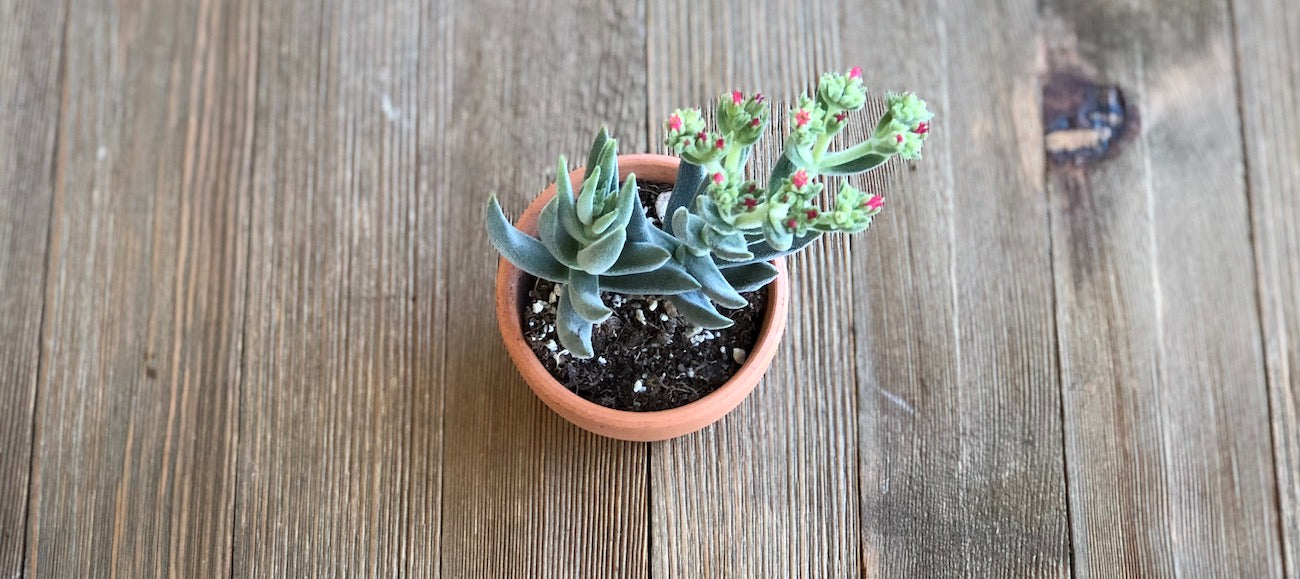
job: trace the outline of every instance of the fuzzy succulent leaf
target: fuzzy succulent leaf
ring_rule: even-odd
[[[590,242],[578,217],[574,199],[574,192],[568,175],[567,160],[561,156],[558,166],[557,179],[557,188],[555,198],[557,202],[557,215],[565,230],[575,239],[581,242]]]
[[[573,270],[570,275],[569,283],[566,287],[569,294],[570,301],[575,311],[582,319],[593,324],[602,323],[612,315],[612,310],[603,303],[600,294],[599,277],[579,270]]]
[[[680,207],[673,214],[672,223],[674,234],[681,242],[683,247],[695,255],[707,255],[711,249],[703,238],[703,232],[706,225],[702,218],[691,213],[684,207]]]
[[[579,221],[584,225],[590,226],[593,222],[594,213],[596,208],[597,195],[605,193],[603,189],[599,189],[597,185],[604,185],[601,181],[601,170],[599,166],[590,170],[590,177],[584,180],[582,187],[576,201],[576,210]]]
[[[678,208],[690,206],[693,201],[698,195],[704,182],[705,171],[702,166],[682,160],[679,165],[673,190],[669,198],[665,215],[670,216],[675,215]],[[664,219],[670,233],[674,232],[671,223]]]
[[[691,323],[702,328],[713,330],[722,329],[732,326],[734,322],[720,313],[706,295],[702,292],[697,290],[667,297],[668,301]]]
[[[580,269],[591,274],[603,274],[616,262],[625,243],[627,235],[625,229],[613,229],[580,250],[577,257]]]
[[[601,286],[607,291],[626,294],[649,295],[672,295],[697,290],[702,286],[679,264],[673,260],[668,260],[653,272],[638,273],[614,276],[601,276]]]
[[[653,243],[627,241],[618,259],[603,275],[608,276],[617,276],[649,272],[658,269],[671,258],[671,253],[663,248]]]
[[[559,301],[557,305],[556,330],[560,342],[575,358],[588,359],[594,355],[591,343],[592,324],[580,316],[574,309],[567,285],[560,293]]]
[[[715,236],[715,241],[712,245],[714,254],[723,259],[734,261],[741,261],[751,259],[755,256],[749,250],[747,246],[745,237],[741,232],[737,231],[729,234]]]
[[[846,176],[860,174],[873,169],[883,164],[888,160],[888,156],[873,152],[866,152],[865,154],[834,165],[821,167],[822,174],[830,176]]]
[[[593,143],[588,156],[583,179],[585,181],[590,178],[595,168],[600,168],[607,181],[605,190],[612,189],[617,183],[617,142],[609,136],[607,128],[602,127]]]
[[[739,292],[749,292],[758,290],[775,280],[779,274],[779,270],[769,262],[761,261],[721,270],[728,282]]]
[[[567,281],[570,269],[556,260],[542,243],[514,227],[505,216],[496,197],[491,196],[488,203],[486,220],[489,240],[501,255],[520,269],[534,276],[560,283]]]
[[[693,255],[686,252],[679,252],[678,258],[689,272],[701,286],[700,290],[721,306],[734,309],[744,307],[748,302],[730,285],[722,274],[718,267],[710,257]]]
[[[771,247],[762,237],[748,245],[754,256],[752,259],[739,261],[717,261],[718,268],[723,270],[748,265],[759,262],[765,262],[798,252],[821,236],[821,232],[810,230],[803,236],[793,236],[789,249],[781,250]]]
[[[568,268],[580,268],[577,257],[581,247],[580,243],[570,235],[559,223],[557,212],[558,199],[552,199],[541,211],[538,222],[539,236],[543,244],[553,257]]]
[[[638,187],[636,175],[630,173],[616,197],[617,205],[612,212],[616,217],[612,224],[613,228],[626,230],[633,213],[640,209]]]
[[[782,154],[774,166],[769,176],[768,195],[773,197],[783,185],[783,184],[798,168],[790,158],[788,154]]]

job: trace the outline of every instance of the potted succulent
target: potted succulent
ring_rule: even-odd
[[[833,194],[824,191],[823,177],[863,174],[893,158],[918,159],[932,117],[924,102],[911,93],[887,95],[888,110],[865,141],[833,152],[829,144],[867,99],[859,69],[822,75],[814,95],[803,95],[790,112],[784,148],[764,183],[745,172],[753,147],[766,130],[770,112],[762,94],[729,93],[717,100],[712,130],[699,109],[676,109],[665,123],[666,143],[677,155],[619,155],[616,141],[602,129],[593,143],[584,169],[571,172],[561,156],[555,184],[543,191],[513,226],[493,196],[488,202],[487,232],[500,255],[496,292],[498,321],[507,350],[530,387],[552,409],[580,427],[613,438],[647,441],[676,437],[705,427],[732,410],[753,390],[771,362],[784,329],[789,296],[783,258],[828,232],[863,232],[882,208],[883,198],[843,182]]]

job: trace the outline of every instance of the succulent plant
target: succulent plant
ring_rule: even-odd
[[[666,144],[682,158],[660,229],[649,220],[639,198],[635,175],[629,175],[620,186],[616,143],[603,128],[592,145],[580,190],[575,195],[563,156],[559,160],[556,195],[539,214],[538,239],[519,231],[507,220],[495,197],[490,198],[487,229],[492,243],[504,257],[526,272],[560,284],[556,328],[562,345],[578,358],[592,357],[591,329],[612,315],[600,292],[665,296],[690,323],[711,330],[732,324],[714,305],[737,309],[747,304],[741,293],[762,288],[778,275],[770,260],[801,250],[825,232],[863,232],[883,207],[884,198],[842,183],[828,208],[819,205],[826,185],[818,181],[825,176],[852,176],[874,169],[894,157],[918,160],[932,115],[923,101],[911,93],[887,95],[888,108],[867,140],[832,152],[830,143],[867,100],[859,68],[843,73],[825,73],[812,95],[803,95],[788,113],[791,130],[765,184],[745,176],[754,145],[765,132],[771,112],[762,94],[748,96],[738,91],[720,97],[715,108],[716,129],[709,129],[700,109],[678,109],[665,121]]]

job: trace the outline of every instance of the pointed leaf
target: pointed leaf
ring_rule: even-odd
[[[702,255],[709,253],[709,247],[702,237],[705,224],[701,218],[692,214],[684,207],[680,207],[673,214],[672,220],[674,235],[679,240],[694,253]]]
[[[584,359],[590,358],[594,355],[591,340],[592,324],[581,318],[574,309],[567,286],[561,292],[557,308],[556,329],[560,344],[570,351],[574,357]]]
[[[578,268],[577,254],[581,249],[580,243],[569,235],[559,222],[557,211],[557,199],[552,199],[541,211],[538,222],[539,237],[551,255],[562,264],[570,268]]]
[[[768,195],[773,196],[780,189],[783,183],[797,168],[787,154],[782,154],[773,168],[769,176]]]
[[[801,251],[809,244],[821,236],[821,232],[809,231],[806,235],[794,237],[791,246],[785,250],[776,250],[761,240],[757,243],[750,243],[749,248],[754,255],[752,259],[740,261],[718,261],[718,267],[723,270],[758,262],[765,262]]]
[[[597,167],[591,171],[592,176],[583,182],[582,188],[577,198],[576,207],[577,216],[580,222],[585,225],[591,225],[596,201],[596,196],[604,190],[598,189],[598,185],[603,185],[600,178],[601,174],[601,169]]]
[[[603,275],[612,276],[649,272],[658,269],[671,258],[671,254],[666,250],[652,243],[628,241],[624,246],[622,252],[617,260]]]
[[[584,182],[589,178],[593,169],[601,164],[602,155],[608,143],[612,140],[609,136],[607,127],[602,127],[594,139],[585,165],[585,172],[583,178]]]
[[[749,292],[758,290],[775,280],[779,273],[776,267],[767,262],[755,262],[751,264],[721,270],[728,282],[739,292]]]
[[[601,287],[607,291],[625,294],[644,295],[671,295],[700,289],[700,285],[682,266],[671,259],[659,268],[651,272],[614,276],[601,276]]]
[[[626,231],[622,229],[613,229],[578,252],[578,261],[582,270],[591,274],[602,274],[612,266],[618,258],[626,240]]]
[[[505,216],[495,196],[489,198],[486,221],[489,240],[501,255],[520,269],[532,275],[555,282],[567,281],[569,269],[554,258],[543,244],[514,227]]]
[[[843,163],[837,164],[832,166],[822,167],[822,174],[831,176],[844,176],[860,174],[873,169],[885,163],[888,159],[888,157],[879,153],[869,152],[861,156]]]
[[[582,224],[577,217],[572,184],[569,177],[566,159],[561,155],[558,168],[556,186],[557,214],[561,223],[570,236],[584,243],[591,242],[584,231]]]
[[[635,174],[629,174],[617,196],[618,204],[616,213],[617,217],[613,222],[612,227],[622,229],[626,229],[632,217],[632,213],[639,209],[639,201],[638,186]]]
[[[701,284],[701,290],[711,299],[724,307],[735,309],[743,307],[748,303],[727,281],[711,258],[691,255],[679,256],[688,272]]]
[[[569,284],[565,287],[569,293],[570,302],[577,314],[584,320],[593,324],[600,324],[610,317],[612,310],[606,306],[601,299],[598,277],[578,270],[573,270],[570,274]]]
[[[723,329],[733,325],[733,321],[721,314],[701,291],[694,291],[677,295],[669,296],[668,299],[681,314],[694,325],[711,330]]]
[[[740,232],[734,232],[727,235],[715,235],[712,243],[711,243],[714,254],[723,259],[737,261],[752,259],[755,256],[748,250],[745,238]]]
[[[669,198],[665,215],[670,216],[674,215],[677,209],[683,207],[689,207],[698,194],[704,182],[704,167],[681,160],[679,166],[673,190]],[[676,233],[667,219],[663,219],[670,233]]]

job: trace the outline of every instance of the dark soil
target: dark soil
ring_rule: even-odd
[[[610,319],[594,328],[592,335],[594,357],[586,360],[575,358],[560,345],[554,328],[558,295],[555,283],[538,279],[524,306],[524,334],[543,366],[561,383],[585,399],[609,408],[632,411],[666,410],[693,402],[712,392],[733,376],[757,341],[766,305],[766,290],[743,293],[750,305],[738,310],[721,309],[722,313],[736,322],[732,327],[721,330],[702,330],[680,317],[670,303],[655,296],[637,296],[603,293],[604,301],[614,312]],[[653,219],[654,198],[671,188],[644,182],[641,186],[642,202]]]

